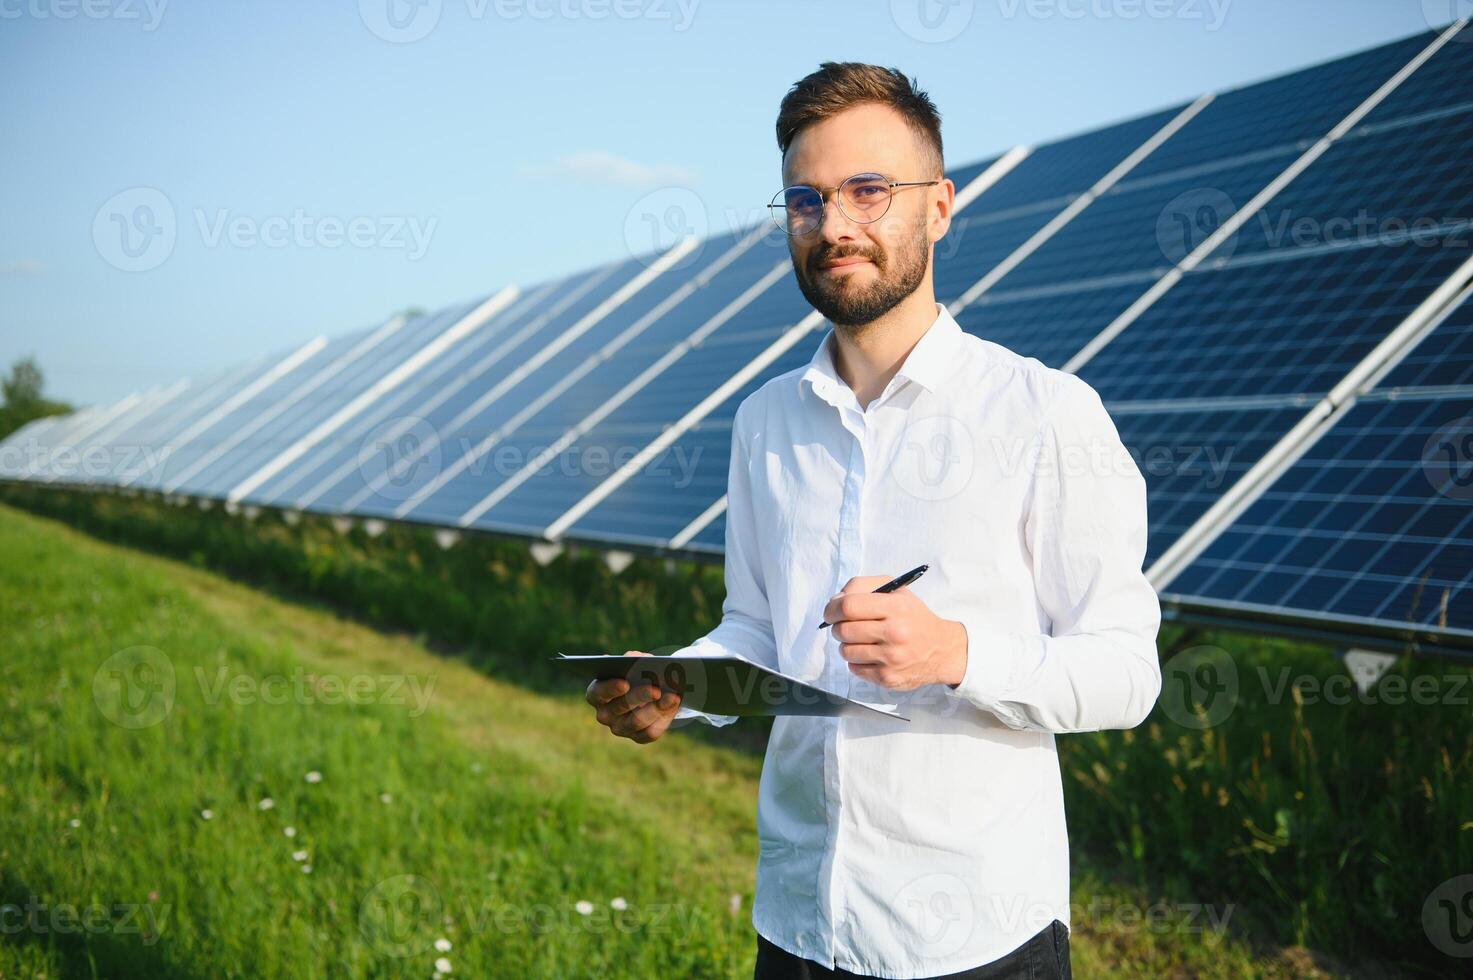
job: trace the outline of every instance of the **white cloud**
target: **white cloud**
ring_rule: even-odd
[[[42,275],[46,270],[46,266],[39,259],[26,258],[9,261],[0,261],[0,277],[32,277]]]
[[[677,185],[688,186],[695,181],[694,174],[685,168],[671,164],[646,164],[631,160],[607,151],[589,150],[563,155],[547,166],[523,166],[523,175],[531,177],[556,176],[601,186],[618,186],[641,187]]]

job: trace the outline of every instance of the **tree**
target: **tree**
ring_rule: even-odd
[[[34,357],[28,356],[19,359],[14,362],[8,375],[0,380],[0,396],[4,396],[0,408],[0,439],[33,420],[41,417],[69,413],[72,409],[69,404],[47,400],[44,396],[44,376]]]

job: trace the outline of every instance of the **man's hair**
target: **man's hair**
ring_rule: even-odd
[[[932,167],[934,176],[945,176],[940,114],[928,95],[897,69],[856,62],[823,62],[819,69],[795,83],[782,100],[776,124],[776,134],[780,151],[784,156],[799,132],[808,126],[853,107],[865,104],[883,104],[897,111],[919,139],[927,166]]]

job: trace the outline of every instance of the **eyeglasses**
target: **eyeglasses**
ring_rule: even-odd
[[[849,177],[836,187],[821,189],[806,185],[794,185],[778,191],[768,207],[774,222],[788,234],[796,237],[811,234],[820,227],[828,195],[837,191],[839,210],[850,220],[857,223],[872,223],[888,212],[896,188],[911,186],[928,186],[940,183],[939,179],[921,181],[897,182],[877,173],[860,173]]]

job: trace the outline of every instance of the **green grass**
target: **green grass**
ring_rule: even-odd
[[[376,618],[445,615],[449,633],[479,630],[464,663],[413,638],[386,634],[174,562],[109,546],[23,512],[0,507],[0,707],[0,902],[155,907],[163,925],[153,942],[118,927],[66,935],[47,925],[0,931],[0,976],[428,975],[442,935],[459,976],[750,976],[753,817],[760,760],[748,743],[716,744],[729,730],[684,729],[648,748],[607,737],[578,700],[536,670],[548,635],[582,634],[591,648],[649,635],[661,607],[673,610],[657,628],[678,639],[720,603],[705,571],[638,563],[616,580],[585,558],[536,569],[518,545],[483,541],[443,552],[412,537],[372,539],[104,496],[37,496],[84,525],[250,574],[283,595],[298,590],[352,609],[355,591],[393,603],[397,584],[425,601]],[[1320,678],[1338,670],[1323,650],[1216,633],[1243,681],[1232,717],[1200,732],[1175,722],[1162,707],[1139,730],[1061,737],[1073,858],[1074,960],[1080,976],[1310,976],[1353,972],[1302,948],[1334,949],[1344,961],[1390,947],[1411,967],[1430,962],[1418,916],[1427,888],[1469,865],[1470,753],[1466,706],[1304,705],[1260,696],[1257,667]],[[120,679],[109,657],[141,647],[134,660],[166,657],[177,682],[170,712],[156,724],[134,730],[107,720]],[[223,678],[317,678],[283,705],[213,694]],[[337,677],[388,696],[389,677],[409,704],[332,704],[323,679]],[[504,631],[455,585],[477,576],[513,586],[486,590]],[[311,875],[291,859],[297,848],[310,852]]]

